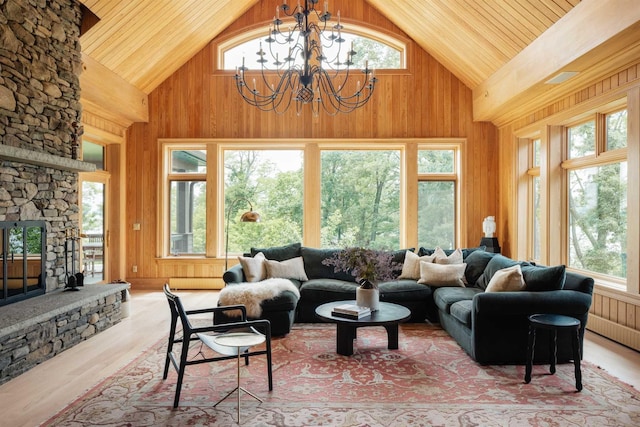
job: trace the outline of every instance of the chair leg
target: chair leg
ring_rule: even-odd
[[[272,365],[272,359],[271,346],[271,342],[267,340],[266,348],[267,346],[267,361],[268,379],[269,391],[273,391],[273,386]]]
[[[186,364],[188,353],[190,340],[186,337],[183,337],[182,347],[180,360],[180,364],[178,372],[178,376],[176,384],[176,390],[173,407],[176,408],[178,407],[182,384],[185,371]]]

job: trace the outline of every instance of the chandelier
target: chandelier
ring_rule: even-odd
[[[328,1],[324,1],[324,8],[322,12],[316,9],[319,0],[304,0],[304,7],[299,0],[296,7],[290,7],[285,0],[281,6],[276,7],[276,14],[270,27],[268,37],[264,40],[266,51],[261,40],[259,50],[256,54],[260,70],[254,73],[246,67],[244,56],[242,66],[236,70],[235,78],[237,89],[245,101],[263,111],[273,111],[282,115],[294,103],[299,116],[305,104],[309,104],[315,116],[321,109],[331,115],[350,112],[366,104],[373,93],[376,81],[375,71],[369,68],[367,60],[361,70],[363,83],[359,80],[354,84],[354,57],[358,54],[353,49],[353,41],[349,49],[345,47],[339,10],[335,25],[328,24],[332,17],[328,10]],[[280,17],[281,13],[293,19],[289,28],[283,29],[284,24]],[[279,52],[287,52],[282,57]],[[246,79],[252,79],[251,85]]]

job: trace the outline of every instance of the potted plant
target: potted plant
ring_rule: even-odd
[[[360,306],[370,307],[372,311],[377,310],[379,301],[379,294],[378,283],[385,281],[394,280],[397,276],[396,271],[402,268],[401,264],[393,261],[393,254],[388,251],[369,249],[358,247],[351,247],[335,253],[333,256],[322,261],[323,265],[334,266],[334,272],[345,272],[355,277],[356,281],[359,285],[356,291],[356,304]]]

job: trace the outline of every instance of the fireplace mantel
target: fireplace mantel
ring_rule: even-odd
[[[0,159],[24,163],[63,170],[77,172],[93,172],[97,169],[94,164],[78,160],[63,157],[41,152],[0,144]]]

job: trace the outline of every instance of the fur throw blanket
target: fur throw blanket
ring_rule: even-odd
[[[262,314],[261,302],[274,298],[284,291],[292,291],[296,296],[300,297],[299,291],[295,285],[286,279],[272,278],[257,282],[248,282],[228,285],[220,291],[219,298],[219,306],[242,304],[246,306],[248,317],[255,318],[259,318]],[[231,316],[240,316],[240,310],[236,313],[230,312],[226,313]]]

